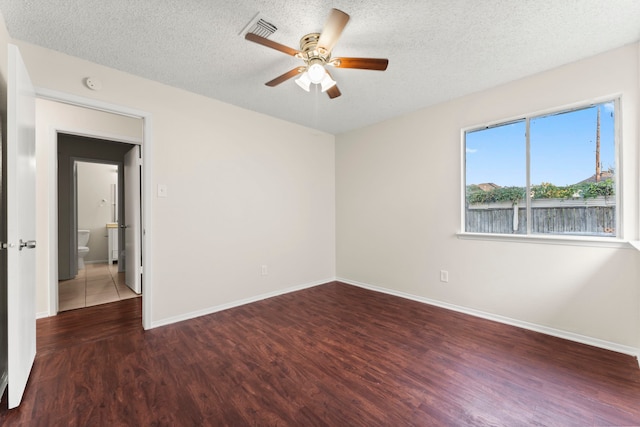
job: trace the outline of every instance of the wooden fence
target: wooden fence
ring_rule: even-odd
[[[616,225],[615,198],[601,198],[581,200],[547,199],[532,200],[531,225],[531,233],[546,234],[616,236]],[[466,211],[466,232],[509,234],[526,234],[527,226],[526,208],[523,201],[517,207],[517,221],[515,217],[514,208],[511,203],[496,203],[480,205],[468,205]],[[517,228],[514,232],[514,225],[515,220]]]

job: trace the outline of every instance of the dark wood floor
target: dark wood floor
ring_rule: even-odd
[[[38,321],[38,355],[21,407],[8,412],[5,399],[0,410],[1,426],[241,426],[245,425],[274,426],[537,426],[640,425],[640,370],[634,358],[339,283],[331,283],[145,332],[140,328],[140,298],[71,312]]]

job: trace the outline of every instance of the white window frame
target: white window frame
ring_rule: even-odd
[[[461,215],[460,230],[456,235],[461,239],[499,241],[523,242],[583,246],[595,246],[621,248],[632,248],[631,244],[624,239],[623,201],[622,158],[623,147],[621,126],[622,122],[622,94],[615,94],[572,104],[498,120],[461,129],[461,188],[460,209]],[[616,232],[616,236],[608,237],[581,235],[532,234],[530,228],[530,221],[528,221],[526,234],[479,233],[466,231],[466,133],[486,129],[524,120],[526,131],[525,139],[526,149],[526,188],[530,189],[530,120],[546,116],[580,110],[592,106],[613,101],[615,110],[614,124],[615,146],[615,168]],[[526,191],[526,200],[527,218],[530,218],[531,210],[531,204],[530,191]]]

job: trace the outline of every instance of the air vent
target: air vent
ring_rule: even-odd
[[[250,21],[243,30],[240,34],[252,33],[260,36],[265,38],[269,38],[277,29],[277,27],[260,16],[260,13],[257,13]]]
[[[256,34],[265,38],[267,38],[274,33],[278,29],[274,25],[260,18],[255,25],[249,32]]]

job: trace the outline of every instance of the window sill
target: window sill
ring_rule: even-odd
[[[635,241],[631,242],[616,238],[591,238],[588,236],[581,236],[577,237],[565,236],[535,235],[524,235],[476,233],[459,232],[457,235],[458,239],[468,240],[501,241],[521,243],[547,244],[558,245],[602,247],[625,249],[635,249],[640,250],[640,241]]]
[[[635,249],[640,251],[640,241],[629,241],[629,244]]]

